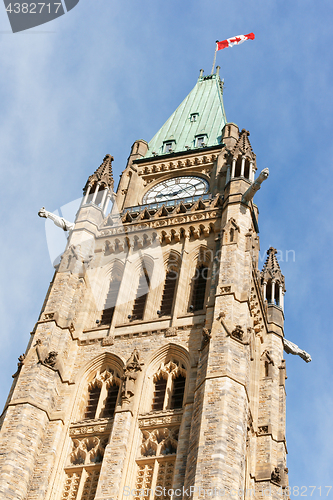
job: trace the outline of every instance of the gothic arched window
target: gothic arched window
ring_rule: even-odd
[[[163,362],[162,364],[157,372],[154,376],[154,392],[152,404],[152,410],[159,411],[167,409],[173,409],[182,408],[184,396],[186,377],[186,371],[184,365],[175,359],[164,364]]]
[[[121,378],[111,370],[105,370],[101,373],[96,374],[88,388],[88,396],[86,408],[84,416],[85,419],[106,418],[112,418],[114,414],[117,402]]]
[[[110,428],[110,422],[101,420],[102,425],[99,425],[99,431],[91,435],[91,429],[85,425],[81,428],[79,433],[75,432],[72,434],[71,445],[71,449],[65,469],[65,481],[61,500],[94,500],[96,493],[101,467],[106,446],[109,440]],[[101,372],[97,372],[94,378],[89,384],[84,415],[83,423],[85,419],[94,419],[98,418],[105,419],[113,418],[117,402],[121,380],[119,375],[114,371],[110,369],[105,369]],[[77,422],[74,426],[75,430],[78,424]]]

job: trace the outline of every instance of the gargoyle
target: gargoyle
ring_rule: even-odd
[[[312,361],[311,355],[306,352],[307,351],[302,350],[295,344],[288,340],[284,338],[283,341],[284,345],[284,349],[287,354],[291,354],[300,356],[303,360],[307,362],[307,363]]]
[[[65,231],[70,231],[74,229],[75,224],[70,222],[66,220],[62,217],[60,217],[48,211],[43,207],[39,210],[38,215],[43,218],[48,218],[52,220],[56,226],[60,227],[61,228]]]
[[[247,190],[244,194],[242,198],[242,202],[248,204],[248,202],[252,200],[255,194],[261,187],[262,182],[268,178],[269,174],[269,170],[270,169],[266,168],[261,171],[261,172],[258,177],[253,183]]]

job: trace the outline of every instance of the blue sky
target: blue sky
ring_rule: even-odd
[[[256,197],[260,212],[261,257],[269,246],[277,247],[284,256],[281,268],[286,277],[285,336],[310,353],[314,359],[309,365],[299,358],[287,354],[287,435],[289,476],[291,485],[310,486],[327,486],[333,483],[333,444],[332,291],[333,204],[331,191],[333,171],[332,118],[333,114],[332,83],[333,4],[327,0],[234,0],[178,1],[126,0],[122,2],[80,0],[79,4],[69,13],[52,22],[25,33],[11,34],[4,7],[0,12],[0,122],[2,238],[0,253],[1,277],[1,374],[0,397],[3,406],[16,368],[17,358],[25,349],[53,274],[45,237],[45,224],[36,214],[42,206],[53,211],[79,197],[88,176],[97,168],[106,153],[113,154],[116,183],[125,165],[132,143],[139,138],[149,140],[194,86],[201,68],[210,74],[216,41],[253,31],[257,39],[234,48],[220,51],[217,56],[221,77],[225,79],[224,104],[228,120],[248,130],[259,168],[270,167],[270,176]],[[295,251],[295,258],[285,262],[286,250]]]

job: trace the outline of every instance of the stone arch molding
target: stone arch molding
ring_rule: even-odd
[[[112,384],[113,378],[120,382],[124,374],[126,360],[113,353],[105,352],[96,357],[84,365],[76,374],[73,381],[77,386],[72,403],[72,409],[70,421],[72,423],[80,419],[86,402],[86,397],[88,389],[94,385],[103,383],[103,379],[104,377],[107,383]]]
[[[154,383],[158,377],[170,377],[173,379],[179,375],[186,377],[186,381],[184,393],[185,400],[188,391],[189,377],[191,365],[189,352],[185,347],[172,343],[171,343],[164,346],[152,354],[146,363],[147,369],[145,375],[145,380],[143,387],[142,397],[140,403],[140,413],[145,413],[151,410],[154,388]]]

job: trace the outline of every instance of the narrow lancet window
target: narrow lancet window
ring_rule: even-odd
[[[106,299],[101,319],[101,325],[110,325],[112,320],[119,291],[120,285],[120,281],[115,279],[111,281]]]
[[[147,270],[143,268],[139,281],[138,287],[137,289],[136,298],[134,302],[132,313],[132,319],[142,320],[143,319],[146,303],[149,290],[150,281]]]
[[[166,276],[160,310],[161,310],[161,315],[171,315],[174,299],[177,277],[176,273],[173,271],[169,271]]]
[[[183,404],[184,393],[185,387],[186,378],[182,375],[178,375],[174,380],[171,400],[170,407],[172,409],[182,408]]]
[[[204,305],[206,289],[207,278],[208,274],[208,268],[203,265],[196,269],[196,273],[192,280],[192,293],[191,308],[190,306],[191,311],[198,311],[203,309]]]
[[[95,417],[96,412],[100,395],[101,389],[99,386],[94,386],[96,387],[92,387],[89,391],[88,401],[85,414],[85,419],[94,419]]]
[[[156,380],[155,384],[153,401],[152,406],[152,410],[163,410],[165,397],[167,383],[167,379],[161,378]]]
[[[106,400],[105,401],[104,407],[101,414],[101,418],[112,418],[114,415],[116,407],[118,396],[119,389],[118,385],[115,384],[108,387]]]

